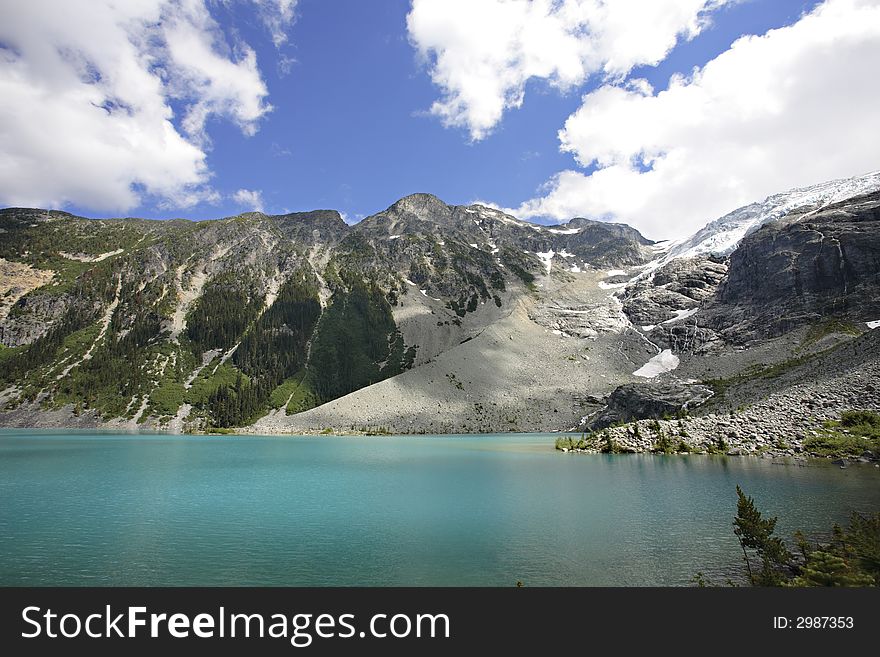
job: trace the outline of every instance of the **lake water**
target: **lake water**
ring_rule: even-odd
[[[778,532],[789,540],[794,529],[828,532],[833,522],[846,521],[851,511],[873,512],[880,508],[880,470],[871,466],[857,467],[778,465],[760,459],[737,457],[561,454],[553,449],[554,435],[401,437],[200,437],[0,431],[0,585],[513,585],[518,579],[529,585],[686,585],[698,570],[719,577],[738,572],[741,554],[732,530],[737,483],[755,498],[760,509],[780,517]]]

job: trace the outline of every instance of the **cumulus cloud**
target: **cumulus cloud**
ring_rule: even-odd
[[[582,167],[595,167],[595,171],[562,171],[549,182],[541,195],[510,211],[522,217],[551,217],[562,220],[577,216],[612,217],[632,224],[651,237],[677,237],[687,235],[707,222],[737,207],[789,188],[872,171],[880,167],[880,130],[876,129],[880,87],[873,83],[880,55],[880,0],[827,0],[795,23],[759,36],[747,36],[688,77],[675,76],[659,94],[643,81],[621,85],[606,85],[584,96],[582,105],[568,120],[559,134],[562,149],[571,153]]]
[[[429,110],[447,126],[466,127],[474,141],[486,137],[501,119],[504,111],[521,106],[527,81],[536,77],[564,91],[583,83],[596,72],[612,79],[620,79],[636,66],[660,63],[680,38],[691,39],[704,28],[710,11],[732,0],[415,0],[406,20],[410,41],[430,67],[431,79],[442,89],[442,96]]]
[[[139,2],[115,2],[111,0],[30,0],[26,2],[0,1],[0,204],[58,207],[71,203],[103,211],[123,211],[138,206],[147,194],[168,207],[184,207],[218,197],[209,185],[210,173],[206,163],[206,122],[214,116],[232,121],[246,134],[253,134],[261,118],[271,109],[253,50],[243,43],[228,43],[203,0],[143,0]]]
[[[263,212],[264,205],[261,191],[257,190],[239,189],[233,195],[233,200],[245,209],[251,211]]]

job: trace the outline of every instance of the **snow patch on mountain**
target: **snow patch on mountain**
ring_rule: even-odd
[[[536,252],[537,257],[542,260],[546,269],[546,274],[549,275],[551,271],[552,267],[552,261],[555,253],[552,249],[546,252]]]
[[[690,308],[692,309],[675,310],[675,317],[669,319],[662,322],[663,324],[667,324],[675,322],[692,316],[696,314],[699,308]]]
[[[655,261],[657,268],[676,258],[686,258],[708,254],[724,256],[734,251],[742,239],[765,224],[779,219],[793,212],[813,213],[831,204],[880,189],[880,170],[862,176],[826,182],[770,196],[762,201],[744,206],[710,223],[689,238],[664,245],[667,253]],[[652,248],[660,252],[659,243]]]
[[[646,378],[655,378],[661,374],[674,370],[679,366],[680,362],[679,357],[673,354],[671,350],[666,349],[650,359],[647,363],[633,373],[634,376]]]

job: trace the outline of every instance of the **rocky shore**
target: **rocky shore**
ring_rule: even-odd
[[[594,453],[611,449],[623,452],[643,453],[661,451],[674,452],[719,453],[730,455],[758,455],[768,458],[786,457],[803,458],[820,455],[811,453],[805,442],[822,434],[828,421],[838,421],[844,411],[852,409],[880,409],[880,369],[871,364],[821,380],[793,386],[782,391],[772,393],[766,398],[740,410],[725,414],[711,413],[701,416],[685,416],[675,419],[641,420],[599,430],[586,435],[582,446],[562,447],[563,451]],[[865,462],[878,460],[880,454],[868,450],[856,458]]]

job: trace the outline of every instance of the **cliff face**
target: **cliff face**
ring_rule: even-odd
[[[729,345],[740,345],[768,339],[832,319],[850,325],[850,333],[864,330],[865,322],[880,319],[880,192],[874,192],[819,207],[801,208],[767,222],[743,238],[729,256],[701,255],[673,258],[666,254],[650,265],[649,272],[628,283],[622,295],[624,311],[634,324],[641,327],[653,342],[677,352],[705,353]]]
[[[627,286],[623,302],[624,310],[633,323],[639,326],[657,326],[694,312],[702,304],[708,303],[714,298],[719,284],[725,279],[728,268],[726,262],[703,256],[673,260],[655,270],[650,278],[646,277],[636,280]]]
[[[719,290],[714,311],[714,325],[722,331],[737,328],[765,336],[781,334],[796,326],[827,316],[859,318],[866,314],[880,316],[880,192],[835,204],[815,212],[766,225],[747,237],[731,255],[728,277]]]

